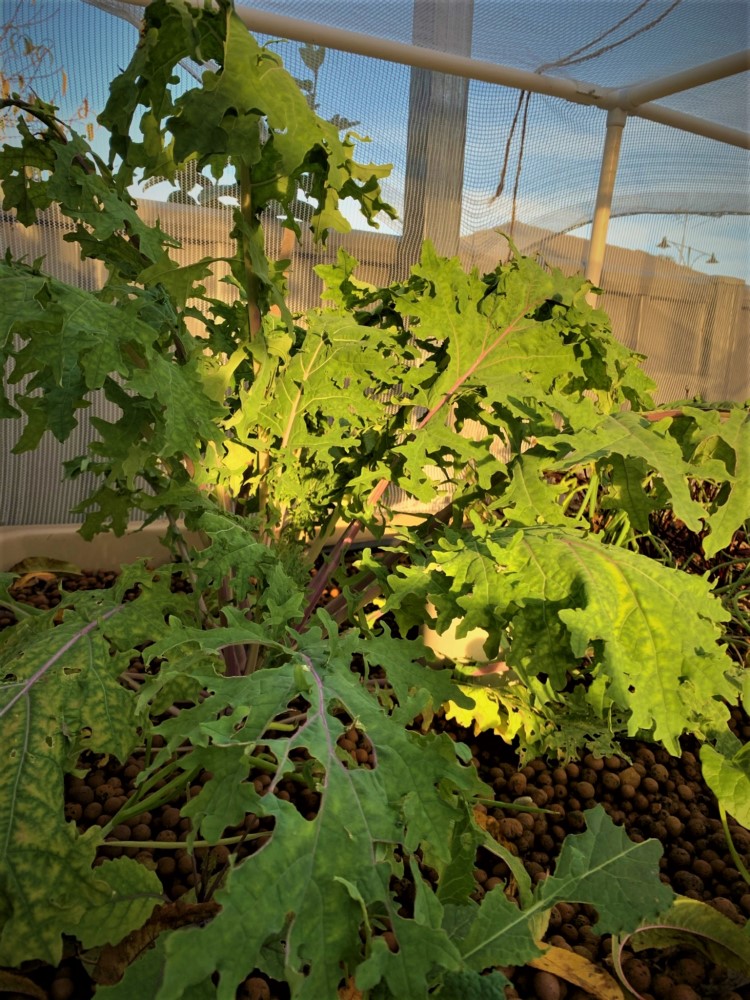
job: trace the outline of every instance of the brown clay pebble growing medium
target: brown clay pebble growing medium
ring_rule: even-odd
[[[489,831],[518,855],[535,884],[552,872],[564,837],[585,828],[586,811],[598,802],[635,842],[654,837],[662,842],[661,878],[690,898],[706,901],[740,926],[750,917],[750,894],[728,849],[714,798],[703,783],[693,747],[686,746],[681,758],[672,758],[661,748],[632,742],[624,748],[628,756],[598,758],[591,753],[564,765],[535,759],[520,766],[511,748],[490,733],[477,736],[437,717],[433,726],[467,745],[482,778],[493,788],[498,808],[484,807]],[[100,857],[127,854],[155,869],[168,899],[201,897],[234,851],[239,862],[257,850],[265,840],[190,854],[183,848],[139,849],[138,842],[151,841],[169,844],[185,840],[191,824],[180,813],[184,798],[131,818],[117,826],[111,837],[130,847],[103,846]],[[632,987],[649,1000],[747,1000],[725,971],[693,952],[675,948],[624,954],[623,967]],[[142,753],[122,762],[85,756],[80,762],[86,776],[66,779],[65,815],[82,830],[107,823],[131,795],[143,765]],[[598,915],[589,905],[563,902],[552,908],[546,942],[576,952],[613,974],[610,939],[592,931]],[[507,992],[507,1000],[589,1000],[590,995],[550,973],[527,967],[504,970],[514,985]],[[68,961],[57,970],[45,968],[33,974],[52,1000],[88,1000],[93,991],[81,964]],[[476,864],[475,900],[509,880],[509,869],[495,855],[480,849]],[[289,989],[254,970],[238,988],[237,1000],[289,1000]],[[338,741],[342,757],[351,767],[374,767],[373,749],[366,736],[350,726]],[[320,805],[320,795],[289,780],[275,789],[311,819]],[[53,608],[60,600],[60,591],[47,583],[19,596]],[[86,573],[82,580],[64,580],[63,589],[112,586],[113,574]],[[403,917],[412,915],[414,886],[403,880],[392,886]],[[730,820],[730,832],[744,864],[750,866],[750,833]],[[226,835],[271,829],[271,822],[251,815],[237,830],[226,831]],[[734,708],[731,725],[744,742],[750,735],[750,720]],[[540,805],[552,812],[543,815],[501,808],[503,803]],[[270,782],[268,774],[249,775],[259,794],[265,794]],[[187,795],[195,795],[209,776],[200,775]],[[423,877],[434,880],[434,873],[426,869]]]
[[[468,744],[482,778],[493,786],[497,801],[513,803],[519,798],[519,788],[533,800],[534,791],[553,788],[553,797],[547,805],[554,814],[545,816],[490,809],[487,819],[496,821],[496,833],[505,844],[517,849],[533,881],[551,871],[563,836],[584,829],[587,808],[600,801],[614,822],[622,825],[633,840],[659,839],[664,847],[661,878],[686,895],[709,903],[741,926],[750,914],[750,893],[735,868],[721,826],[715,800],[702,781],[694,753],[686,749],[681,758],[672,758],[662,749],[636,743],[626,745],[631,763],[618,757],[598,759],[591,754],[562,768],[542,761],[533,761],[519,772],[511,750],[490,733],[477,737],[446,725],[449,734]],[[688,1000],[733,997],[733,981],[727,971],[674,948],[627,956],[623,967],[632,987],[649,1000]],[[552,911],[546,941],[585,956],[613,974],[610,939],[593,933],[597,914],[588,906],[561,902]],[[564,1000],[584,1000],[590,996],[555,976],[526,968],[514,970],[509,998],[536,1000],[554,997]],[[731,833],[745,864],[750,860],[750,834],[734,823]],[[490,889],[489,880],[481,881],[485,873],[493,870],[493,862],[480,854],[477,872],[481,893]],[[735,709],[733,721],[738,728],[747,723]],[[507,879],[507,868],[495,864],[495,874]]]
[[[617,796],[618,789],[607,776],[615,773],[633,780],[632,789],[638,781],[623,768],[612,771],[589,758],[565,772],[567,782],[563,783],[561,769],[536,760],[521,773],[509,747],[488,734],[477,738],[448,726],[450,735],[469,744],[482,777],[494,786],[498,801],[514,802],[521,796],[560,786],[569,797],[553,801],[551,816],[495,809],[487,815],[496,821],[495,832],[518,852],[534,882],[552,870],[563,836],[584,829],[586,809],[599,800],[635,840],[657,835],[663,844],[662,877],[692,897],[708,901],[740,925],[750,909],[750,898],[729,853],[711,795],[698,779],[689,779],[693,797],[689,801],[666,790],[666,782],[683,783],[684,762],[658,751],[664,773],[656,791],[645,792],[647,810],[622,809],[631,803]],[[633,988],[657,1000],[694,1000],[702,984],[710,982],[713,996],[722,996],[722,972],[687,955],[654,952],[625,960],[624,969]],[[597,936],[592,929],[597,917],[591,908],[575,903],[559,903],[552,911],[547,942],[575,951],[611,971],[610,939]],[[142,852],[153,858],[167,897],[175,900],[200,886],[205,861],[180,850]],[[142,763],[133,757],[122,767],[111,759],[104,771],[94,768],[83,782],[74,778],[68,783],[68,807],[90,798],[84,788],[105,797],[117,788],[127,799]],[[168,843],[184,839],[178,802],[139,816],[131,827],[117,827],[117,840],[160,840]],[[516,969],[511,975],[517,1000],[576,1000],[588,996],[550,973],[526,969]],[[491,855],[480,856],[476,871],[477,899],[507,879],[509,871]],[[238,989],[237,997],[280,1000],[288,995],[284,984],[273,984],[257,973]],[[364,746],[362,734],[350,729],[339,744],[352,761],[368,767],[371,748]],[[302,810],[307,812],[311,792],[290,782],[284,788]],[[736,824],[733,828],[737,846],[749,863],[750,838]],[[648,760],[652,749],[634,743],[628,747],[635,763]],[[102,806],[95,798],[84,810],[78,828],[84,829],[96,820],[88,806]],[[673,812],[678,800],[686,810],[685,821],[674,821]],[[705,861],[688,829],[705,840]],[[253,776],[260,791],[268,787],[267,775]],[[215,859],[221,865],[229,852]],[[571,797],[580,808],[570,809]],[[584,771],[592,781],[580,780]]]

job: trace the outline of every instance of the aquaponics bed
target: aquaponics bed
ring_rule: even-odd
[[[364,225],[395,216],[379,185],[389,168],[356,160],[359,137],[340,116],[321,118],[315,93],[325,50],[306,44],[299,53],[316,80],[294,79],[273,47],[258,44],[228,1],[152,0],[132,59],[114,80],[98,121],[111,143],[78,134],[52,104],[4,85],[0,106],[16,115],[17,140],[0,150],[3,209],[18,227],[59,224],[102,281],[88,289],[48,274],[41,258],[0,260],[0,343],[8,373],[0,408],[16,453],[40,453],[47,436],[66,443],[96,401],[82,449],[54,474],[91,487],[76,506],[82,538],[121,536],[134,515],[164,527],[171,562],[154,568],[147,553],[113,566],[42,550],[0,577],[0,989],[11,996],[148,1000],[531,1000],[736,1000],[747,995],[750,819],[747,496],[750,485],[748,405],[691,398],[658,405],[641,355],[616,340],[591,281],[543,266],[514,247],[482,274],[430,244],[370,282],[344,247],[316,268],[323,305],[298,310],[289,291],[289,260],[271,259],[266,227],[308,234],[310,253],[333,229],[345,234],[352,202]],[[138,208],[134,193],[165,182],[217,205],[229,249],[194,260]],[[480,650],[439,656],[419,637],[427,626],[438,636],[481,636]],[[404,496],[417,517],[400,525],[395,516]]]
[[[661,1000],[739,1000],[750,986],[744,938],[750,910],[750,887],[743,877],[750,863],[750,832],[721,814],[715,797],[702,779],[697,740],[685,737],[678,757],[648,742],[624,740],[621,753],[587,753],[575,759],[523,756],[495,731],[461,726],[457,706],[444,705],[429,719],[428,729],[465,745],[475,768],[492,795],[473,804],[475,820],[501,850],[478,846],[470,898],[478,902],[495,888],[512,900],[519,894],[517,861],[531,885],[537,886],[555,872],[566,835],[581,834],[601,808],[634,845],[653,837],[661,846],[658,877],[677,894],[675,906],[649,927],[619,939],[596,931],[597,909],[585,902],[558,902],[548,911],[539,940],[543,953],[521,965],[504,964],[507,1000],[610,1000],[623,995]],[[85,950],[69,936],[59,965],[35,961],[0,973],[0,982],[10,998],[87,999],[118,979],[161,930],[208,922],[219,910],[215,895],[230,868],[263,849],[273,835],[274,819],[249,812],[208,843],[195,840],[195,824],[184,808],[215,776],[203,768],[166,796],[155,795],[164,781],[151,785],[151,802],[144,802],[138,786],[146,765],[167,742],[158,735],[123,759],[84,751],[64,783],[64,816],[82,834],[97,828],[104,834],[93,863],[95,869],[111,859],[132,858],[158,877],[161,895],[147,924],[114,946]],[[76,591],[111,589],[119,575],[113,570],[83,571],[54,559],[35,558],[21,563],[10,591],[19,609],[51,610]],[[700,558],[700,540],[669,518],[658,524],[649,545],[663,545],[695,571],[717,574],[739,609],[748,610],[750,547],[742,530],[711,567]],[[309,823],[317,821],[322,794],[293,770],[280,780],[267,747],[260,746],[258,763],[245,777],[260,797],[271,794],[292,804]],[[367,735],[352,724],[336,738],[337,756],[345,767],[369,770],[377,767],[377,752]],[[253,968],[236,989],[237,1000],[290,1000],[289,985]],[[159,660],[135,654],[118,682],[136,692],[159,673]],[[412,878],[392,879],[391,888],[400,918],[414,918],[415,886]],[[731,712],[730,729],[740,743],[750,743],[750,718],[738,707]],[[746,619],[735,619],[735,656],[750,637]],[[396,953],[398,939],[386,921],[375,932]],[[434,868],[420,861],[419,874],[437,889],[441,877]],[[289,708],[299,727],[309,707],[302,698]],[[0,630],[17,624],[13,611],[0,607]],[[352,983],[341,985],[337,995],[351,1000],[362,995]],[[172,576],[172,591],[191,591],[190,582],[180,574]],[[358,556],[350,555],[342,585],[355,577]],[[324,606],[339,597],[342,589],[333,583],[323,596]],[[177,702],[164,709],[163,720],[191,706]],[[389,671],[380,669],[369,680],[385,688]],[[127,602],[138,599],[137,588],[122,595]],[[419,718],[413,727],[420,732],[427,720]],[[120,996],[136,996],[132,984]]]

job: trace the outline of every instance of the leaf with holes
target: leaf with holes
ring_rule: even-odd
[[[454,826],[465,827],[459,792],[471,796],[483,789],[472,768],[458,762],[455,745],[447,737],[407,732],[360,683],[350,666],[356,653],[367,656],[367,641],[354,636],[325,638],[317,627],[298,637],[299,649],[288,662],[246,678],[215,678],[218,700],[206,699],[195,709],[205,721],[187,732],[181,718],[166,721],[160,729],[171,744],[188,736],[205,744],[196,758],[214,774],[188,806],[206,834],[216,838],[225,824],[236,823],[242,808],[274,819],[271,841],[232,870],[217,897],[223,910],[208,926],[169,936],[165,946],[167,962],[160,1000],[181,996],[182,988],[203,982],[215,969],[221,973],[218,997],[233,997],[236,985],[254,967],[263,968],[262,946],[269,939],[286,936],[287,977],[300,999],[335,995],[342,969],[361,965],[362,907],[387,915],[397,939],[402,938],[405,963],[377,945],[363,975],[369,980],[402,984],[410,996],[426,995],[428,971],[434,966],[458,969],[458,955],[440,926],[442,906],[427,885],[413,919],[399,918],[389,885],[393,847],[401,842],[410,853],[418,849],[439,872],[452,861]],[[269,793],[260,798],[249,785],[238,810],[235,798],[248,774],[249,754],[260,742],[278,763],[272,789],[293,766],[292,759],[303,750],[311,758],[306,767],[322,798],[315,819],[304,819],[290,802]],[[371,742],[375,763],[372,769],[355,765],[336,744],[346,729],[343,712]],[[297,731],[287,737],[278,737],[267,723],[299,692],[311,705]],[[208,717],[222,722],[221,710],[231,686],[248,690],[232,700],[238,707],[221,734]],[[267,707],[249,689],[261,693],[273,682]],[[270,889],[259,899],[256,889],[260,881]],[[424,952],[424,964],[414,963],[414,954]],[[473,857],[464,859],[469,872]]]
[[[56,965],[62,954],[62,933],[73,933],[88,911],[101,907],[100,914],[114,907],[126,932],[147,918],[158,890],[152,878],[147,891],[131,897],[134,883],[130,865],[120,867],[110,880],[91,867],[101,835],[96,827],[81,836],[63,818],[63,777],[83,749],[114,753],[124,760],[138,738],[134,724],[135,695],[117,684],[120,668],[111,657],[106,635],[107,618],[133,609],[123,605],[110,606],[89,619],[70,611],[59,626],[53,628],[54,612],[17,625],[4,642],[0,665],[0,715],[8,760],[0,778],[0,964],[13,966],[35,956]],[[79,602],[93,611],[96,596]]]
[[[672,890],[657,879],[662,846],[657,840],[650,840],[637,843],[630,840],[624,830],[611,821],[600,804],[585,812],[587,830],[583,833],[568,836],[563,843],[554,873],[537,888],[537,899],[551,906],[560,901],[580,902],[595,906],[599,916],[593,930],[601,934],[619,934],[631,931],[646,919],[656,917],[670,906],[674,898]]]
[[[532,901],[522,908],[510,901],[499,886],[486,894],[479,906],[457,908],[458,914],[452,913],[453,937],[467,966],[479,972],[497,965],[522,964],[541,955],[543,951],[533,932],[535,918],[540,918],[559,901],[584,902],[596,907],[599,917],[596,927],[600,933],[626,933],[632,931],[644,920],[665,911],[673,900],[673,892],[657,879],[661,846],[655,839],[637,844],[629,840],[622,829],[615,826],[600,805],[586,812],[587,831],[566,837],[554,873],[536,887]]]
[[[561,502],[565,493],[565,485],[552,484],[545,479],[544,474],[550,462],[542,457],[526,454],[518,457],[509,469],[509,485],[500,498],[493,504],[494,508],[501,510],[511,524],[524,525],[543,523],[560,525],[565,524],[567,519]]]

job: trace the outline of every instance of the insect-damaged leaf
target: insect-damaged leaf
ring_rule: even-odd
[[[595,932],[619,934],[633,929],[643,920],[665,911],[673,901],[674,893],[658,879],[659,862],[662,852],[662,845],[654,839],[637,843],[629,839],[622,827],[616,826],[609,818],[600,804],[585,812],[587,829],[584,833],[566,836],[553,876],[542,882],[537,891],[539,900],[551,904],[564,900],[589,904],[597,908],[598,920],[594,926]]]
[[[144,639],[137,604],[119,605],[104,591],[76,595],[77,611],[67,610],[61,624],[54,626],[57,610],[21,623],[4,635],[0,660],[0,714],[5,762],[0,772],[0,964],[14,966],[29,958],[41,958],[56,966],[62,954],[62,933],[74,934],[83,925],[86,933],[101,940],[101,934],[122,936],[145,920],[161,894],[157,878],[130,860],[105,870],[91,868],[101,836],[98,826],[79,836],[74,823],[64,822],[63,780],[83,749],[111,753],[124,760],[139,739],[135,724],[135,695],[118,684],[117,677],[127,663],[114,653],[107,636],[108,620],[129,619],[129,632],[133,645]],[[100,930],[91,925],[94,913]]]
[[[455,940],[468,967],[477,971],[505,964],[521,964],[543,953],[533,933],[533,918],[543,914],[560,901],[584,902],[596,907],[599,917],[597,927],[600,933],[620,933],[635,929],[643,919],[654,916],[670,907],[674,893],[657,879],[661,845],[653,840],[635,844],[608,818],[601,805],[586,811],[587,831],[566,837],[554,874],[537,886],[531,904],[522,909],[507,899],[500,886],[486,894],[479,906],[454,908],[451,915]],[[462,910],[465,919],[460,923],[457,919]]]
[[[471,535],[449,529],[432,549],[428,568],[418,565],[393,574],[388,581],[393,593],[388,604],[398,615],[407,598],[433,601],[440,611],[438,630],[459,619],[459,635],[468,627],[486,629],[493,650],[503,647],[505,661],[525,684],[546,728],[545,704],[559,697],[569,670],[579,669],[584,656],[594,680],[585,697],[595,717],[601,719],[614,709],[628,714],[628,734],[649,731],[673,753],[678,752],[677,737],[698,725],[697,709],[715,725],[724,725],[728,711],[721,698],[733,703],[737,692],[727,674],[732,664],[718,641],[729,614],[712,594],[709,582],[695,575],[678,573],[649,558],[601,542],[573,530],[540,525],[519,530],[474,520]],[[409,605],[407,625],[418,618],[418,608]],[[537,680],[541,671],[549,677],[546,685]]]
[[[278,762],[278,780],[289,769],[289,756],[304,751],[313,759],[306,766],[322,797],[316,817],[304,819],[292,804],[269,793],[261,798],[249,785],[243,807],[274,819],[271,841],[232,870],[217,898],[223,909],[208,926],[172,934],[165,943],[166,967],[158,1000],[181,997],[185,986],[200,984],[217,969],[221,974],[218,997],[233,998],[235,987],[253,967],[264,967],[263,943],[283,935],[286,941],[286,976],[300,999],[335,995],[344,968],[354,971],[363,958],[360,929],[367,926],[362,907],[387,917],[404,950],[402,958],[373,941],[372,961],[363,974],[368,982],[384,978],[399,995],[425,996],[431,967],[459,968],[458,956],[441,924],[442,906],[431,887],[425,886],[413,919],[401,918],[389,884],[394,864],[392,848],[399,843],[410,853],[420,848],[427,862],[441,872],[451,862],[454,826],[465,823],[461,796],[477,794],[484,788],[471,767],[460,764],[454,743],[446,737],[407,732],[362,685],[350,665],[355,652],[366,655],[367,642],[353,637],[324,639],[317,627],[299,637],[299,649],[288,662],[234,683],[248,688],[232,726],[220,733],[210,723],[210,698],[194,709],[205,717],[193,737],[210,742],[201,755],[225,755],[227,768],[219,768],[189,805],[207,833],[217,836],[223,823],[237,822],[230,804],[248,774],[248,753],[259,741]],[[336,743],[347,728],[341,713],[354,720],[373,745],[374,767],[357,767]],[[311,703],[302,726],[287,738],[277,738],[272,727],[263,732],[274,710],[280,712],[298,694]],[[215,679],[220,709],[234,679]],[[181,720],[176,718],[162,727],[168,737]],[[469,871],[473,858],[464,859]]]

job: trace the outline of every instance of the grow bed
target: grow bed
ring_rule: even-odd
[[[663,844],[660,878],[686,899],[706,903],[740,927],[750,918],[750,889],[737,868],[737,858],[750,867],[750,832],[733,823],[728,824],[735,854],[730,849],[714,797],[702,780],[694,745],[685,737],[680,758],[656,746],[634,741],[624,745],[624,754],[602,758],[589,754],[562,766],[540,759],[521,762],[514,748],[492,733],[473,734],[440,713],[431,726],[466,744],[481,778],[493,788],[497,806],[477,805],[474,814],[488,833],[520,859],[535,885],[554,868],[564,836],[584,830],[586,811],[598,803],[635,843],[654,837]],[[240,825],[227,830],[216,846],[178,847],[191,833],[191,821],[179,811],[212,775],[202,772],[169,803],[128,817],[111,831],[96,860],[131,856],[157,873],[165,896],[159,912],[159,929],[195,922],[197,912],[208,919],[219,909],[211,897],[232,854],[238,862],[261,848],[272,833],[273,819],[247,815]],[[595,933],[596,911],[580,903],[559,903],[553,910],[544,940],[553,948],[537,966],[503,970],[514,985],[507,990],[508,1000],[576,1000],[609,996],[607,980],[591,981],[593,970],[616,977],[611,937]],[[657,950],[635,951],[626,943],[616,957],[629,984],[648,1000],[745,1000],[750,979],[713,962],[682,940]],[[81,759],[81,777],[68,776],[65,790],[65,815],[82,832],[93,826],[105,826],[131,796],[147,755],[163,744],[157,735],[150,746],[122,761],[88,754]],[[103,948],[94,969],[71,950],[57,969],[37,963],[16,971],[23,978],[0,980],[4,996],[83,1000],[94,995],[91,973],[101,982],[118,978],[123,948]],[[39,608],[53,608],[61,599],[60,590],[107,588],[117,579],[111,571],[87,571],[60,581],[54,573],[30,572],[15,589],[15,597]],[[474,871],[476,900],[500,884],[514,885],[508,864],[480,847]],[[288,987],[255,971],[238,987],[237,1000],[288,1000]],[[315,816],[321,797],[305,785],[286,779],[272,793],[291,802],[307,819]],[[337,741],[356,766],[368,768],[374,764],[368,737],[351,727]],[[415,887],[403,879],[393,886],[403,916],[411,916]],[[122,682],[137,687],[143,676],[159,668],[135,658]],[[744,742],[750,741],[750,719],[735,707],[731,720],[732,731]],[[673,550],[683,548],[682,558],[691,558],[691,540],[672,526],[669,542]],[[260,771],[248,775],[259,795],[268,794],[271,778]],[[149,939],[137,931],[129,936],[132,960]],[[13,625],[12,613],[0,610],[0,629]],[[183,590],[190,585],[176,576],[172,587]],[[743,535],[734,540],[735,551],[747,545]],[[435,875],[425,866],[421,872],[429,880]],[[345,1000],[358,1000],[354,988]]]

